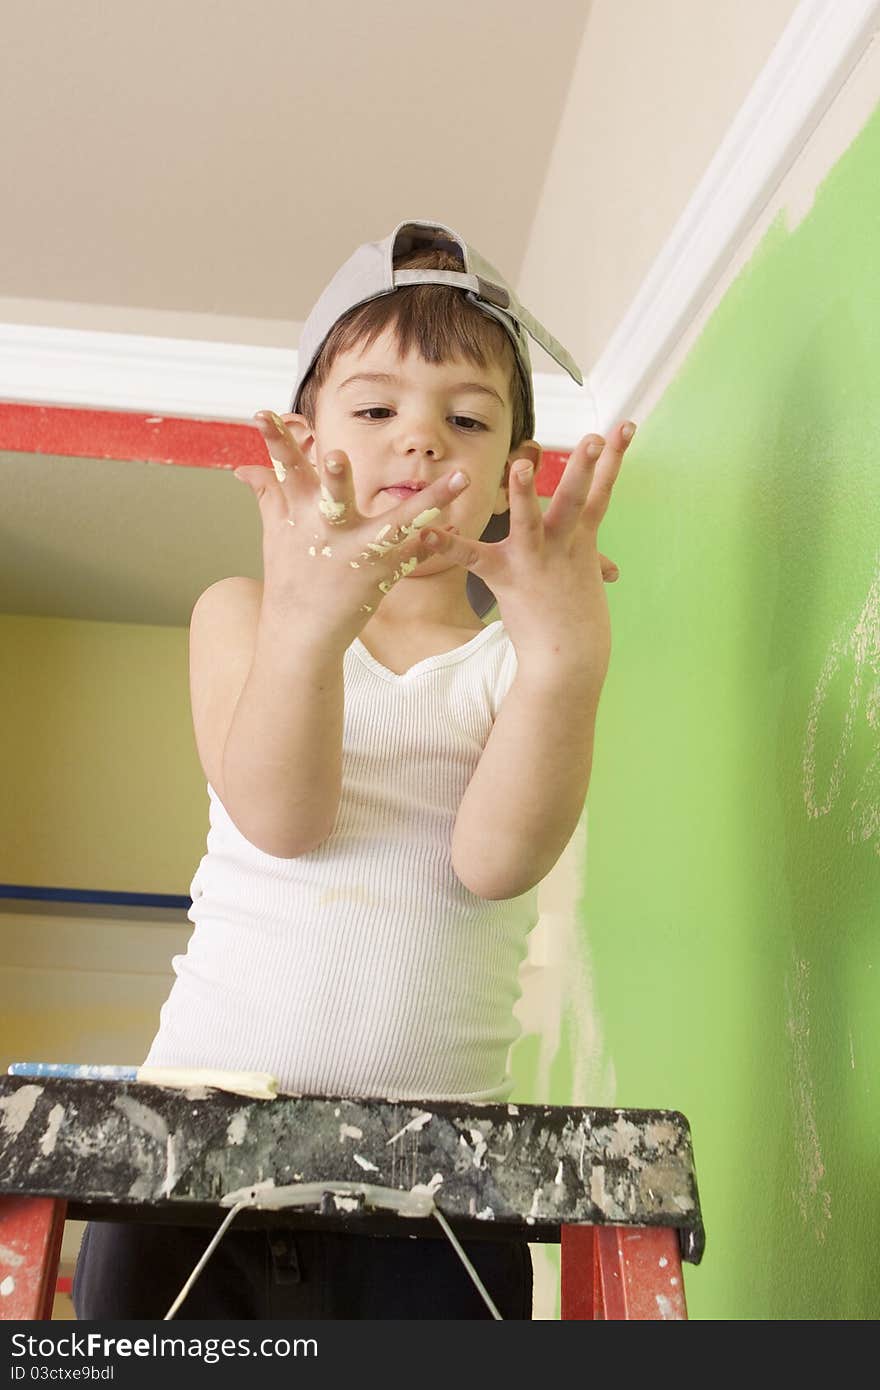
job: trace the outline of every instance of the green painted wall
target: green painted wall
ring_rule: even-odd
[[[610,593],[614,651],[599,713],[580,918],[607,1058],[614,1064],[617,1105],[680,1108],[690,1119],[707,1236],[704,1263],[685,1269],[689,1309],[696,1319],[871,1319],[880,1315],[878,1158],[878,985],[880,981],[880,639],[880,388],[880,110],[819,187],[811,213],[790,233],[781,214],[710,319],[671,387],[642,426],[627,456],[599,543],[623,571]],[[567,1102],[567,1076],[559,1072],[550,1103]]]

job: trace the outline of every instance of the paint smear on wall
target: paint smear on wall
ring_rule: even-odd
[[[524,1033],[538,1038],[538,1056],[531,1102],[575,1105],[612,1106],[616,1097],[616,1078],[613,1060],[605,1056],[603,1031],[594,1000],[592,964],[582,906],[583,887],[587,860],[587,802],[570,841],[552,870],[538,887],[539,920],[529,937],[529,953],[520,975],[522,994],[514,1011]],[[533,1319],[552,1320],[560,1316],[560,1279],[559,1246],[547,1243],[530,1245],[534,1272]],[[560,1056],[569,1056],[571,1070],[560,1095],[558,1065]]]
[[[817,1240],[823,1244],[831,1218],[831,1195],[824,1182],[825,1171],[816,1116],[815,1090],[809,1060],[810,1016],[809,963],[796,957],[785,981],[787,1029],[792,1051],[791,1087],[794,1112],[794,1135],[798,1174],[795,1196],[804,1225],[811,1225]]]
[[[594,1002],[593,977],[588,937],[581,904],[586,867],[588,810],[586,804],[575,830],[560,859],[540,885],[538,898],[539,920],[529,937],[529,955],[521,976],[522,994],[514,1012],[524,1032],[540,1039],[534,1091],[529,1102],[574,1105],[614,1105],[617,1080],[612,1059],[605,1056],[603,1030]],[[553,1083],[551,1076],[563,1048],[571,1058],[571,1073],[562,1094],[552,1095]]]
[[[845,773],[845,765],[852,745],[856,721],[862,717],[876,733],[880,719],[880,565],[875,563],[875,575],[855,624],[844,623],[843,634],[832,641],[809,709],[803,756],[803,792],[807,815],[812,818],[828,814],[838,799]],[[851,669],[851,680],[844,723],[824,799],[820,801],[815,784],[817,735],[823,707],[833,680],[842,666]],[[855,799],[851,802],[848,829],[850,842],[873,840],[875,853],[880,853],[880,756],[879,750],[869,764],[859,783]]]

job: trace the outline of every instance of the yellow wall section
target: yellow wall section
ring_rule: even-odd
[[[207,796],[191,723],[188,676],[188,634],[186,629],[10,616],[0,617],[0,648],[3,674],[0,755],[6,793],[0,800],[0,881],[27,885],[185,895],[204,849],[207,820]]]
[[[0,745],[5,794],[0,799],[0,882],[24,886],[188,896],[191,879],[205,848],[208,800],[189,715],[188,634],[185,629],[9,616],[0,617],[2,663]],[[64,918],[62,903],[46,911],[20,911],[8,900],[0,913],[0,1067],[14,1060],[141,1062],[156,1030],[160,1008],[172,984],[171,956],[184,948],[192,929],[184,907],[167,921],[126,921],[123,907],[115,920],[98,914]]]

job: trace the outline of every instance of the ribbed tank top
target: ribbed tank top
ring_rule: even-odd
[[[292,859],[277,858],[258,849],[239,832],[210,783],[207,847],[190,885],[192,933],[185,953],[171,960],[176,977],[146,1061],[150,1065],[266,1071],[277,1077],[281,1092],[351,1097],[504,1100],[511,1090],[506,1056],[520,1029],[513,1016],[528,934],[537,921],[537,887],[514,899],[482,900],[459,882],[451,863],[451,843],[457,811],[516,672],[515,650],[500,620],[487,625],[462,647],[421,660],[402,675],[387,670],[356,637],[343,658],[344,705],[341,797],[333,832],[316,850]]]

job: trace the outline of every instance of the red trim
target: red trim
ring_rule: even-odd
[[[127,412],[0,402],[0,450],[17,452],[162,463],[181,466],[229,468],[266,461],[265,447],[256,427],[240,423]]]
[[[61,1276],[56,1281],[56,1293],[71,1295],[72,1290],[72,1276]]]
[[[269,466],[264,443],[254,424],[131,412],[0,401],[0,451],[158,463],[187,467],[231,469],[252,464]],[[536,482],[538,495],[551,496],[561,476],[569,454],[545,450]]]

